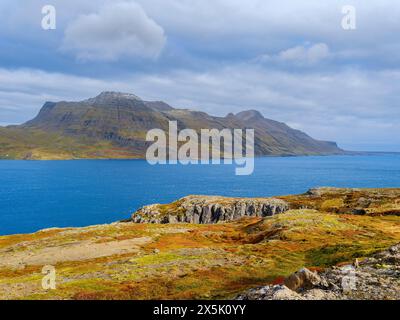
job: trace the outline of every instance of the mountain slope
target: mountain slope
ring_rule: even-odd
[[[78,102],[46,102],[36,117],[30,121],[18,126],[0,127],[0,158],[13,159],[59,159],[82,158],[143,158],[147,148],[150,144],[145,139],[147,131],[156,128],[168,131],[168,121],[177,121],[179,130],[189,128],[196,130],[212,128],[219,129],[255,128],[255,155],[304,155],[337,154],[344,153],[335,143],[315,140],[302,132],[291,128],[285,124],[265,118],[257,111],[245,111],[235,115],[230,114],[225,117],[215,117],[202,112],[180,109],[176,109],[161,101],[145,101],[132,94],[113,92],[102,92],[99,96]]]

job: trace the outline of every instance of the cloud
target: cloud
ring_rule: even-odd
[[[324,43],[319,43],[309,46],[298,46],[287,49],[282,51],[275,55],[271,55],[265,54],[255,59],[256,62],[267,63],[287,63],[296,65],[301,66],[312,66],[317,64],[330,57],[331,55],[328,45]]]
[[[279,58],[284,61],[292,61],[296,63],[303,64],[307,64],[309,65],[317,63],[325,59],[329,56],[329,47],[324,43],[318,43],[308,48],[303,46],[299,46],[283,51],[279,54]]]
[[[69,51],[74,53],[79,60],[96,60],[115,61],[122,57],[135,57],[156,58],[161,52],[166,42],[166,38],[163,28],[148,16],[141,6],[133,2],[118,2],[104,5],[98,13],[94,13],[82,15],[70,22],[66,28],[62,46],[62,51]]]
[[[22,66],[56,70],[55,64],[61,69],[81,73],[81,64],[69,61],[57,49],[64,43],[63,49],[82,59],[98,61],[97,66],[105,65],[104,61],[110,61],[116,66],[115,60],[128,56],[120,62],[134,69],[143,69],[148,66],[135,57],[154,57],[162,50],[163,54],[157,60],[157,67],[164,69],[182,67],[192,70],[206,65],[226,63],[253,58],[266,53],[270,54],[283,51],[308,42],[313,44],[326,43],[335,54],[333,58],[338,66],[349,65],[380,67],[397,67],[400,62],[400,56],[396,54],[400,46],[398,17],[400,13],[400,3],[395,0],[382,0],[378,2],[356,1],[354,5],[357,11],[357,30],[345,31],[341,26],[343,15],[341,9],[343,5],[348,5],[348,0],[311,0],[305,1],[285,0],[286,5],[282,5],[282,0],[249,0],[245,2],[240,0],[217,0],[213,1],[195,0],[138,0],[122,2],[125,6],[138,8],[150,20],[163,30],[157,41],[144,45],[142,41],[153,37],[136,37],[133,46],[125,45],[125,35],[118,36],[118,27],[114,36],[104,36],[104,40],[96,31],[91,38],[85,23],[79,30],[83,29],[82,37],[77,29],[71,36],[70,42],[64,38],[65,28],[71,28],[81,20],[92,26],[87,20],[94,16],[100,19],[105,17],[107,13],[102,14],[99,9],[117,6],[114,0],[100,0],[83,2],[78,0],[61,1],[57,0],[52,1],[57,10],[57,30],[46,32],[40,29],[41,6],[48,3],[44,0],[30,0],[25,6],[18,6],[14,0],[1,0],[0,5],[0,60],[15,62],[25,61]],[[125,10],[112,17],[110,24],[115,25],[125,21],[129,25],[138,19],[124,19],[132,10]],[[36,52],[40,49],[47,55],[42,63],[23,58],[24,54],[41,55]],[[1,40],[11,42],[2,47]],[[6,49],[13,52],[9,54],[3,52]],[[88,33],[89,41],[84,39]],[[167,33],[169,41],[164,40]]]
[[[318,43],[327,43],[334,52],[347,52],[357,50],[357,56],[342,56],[339,64],[359,65],[368,64],[396,67],[400,61],[400,56],[395,54],[394,46],[400,46],[400,39],[397,35],[400,31],[400,25],[397,20],[400,13],[400,3],[395,0],[382,0],[378,2],[368,1],[352,1],[356,9],[358,25],[356,30],[349,31],[343,30],[341,23],[343,18],[342,7],[349,4],[349,0],[310,0],[306,1],[290,0],[285,0],[282,6],[282,0],[270,0],[266,1],[254,0],[243,1],[239,0],[214,0],[211,6],[208,1],[200,0],[171,0],[167,1],[153,0],[136,0],[160,22],[168,33],[181,41],[183,47],[190,46],[190,52],[204,54],[211,58],[250,58],[264,53],[279,52],[305,42]]]

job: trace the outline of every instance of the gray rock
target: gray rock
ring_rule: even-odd
[[[252,289],[243,294],[238,296],[235,300],[303,300],[302,296],[286,287],[285,285],[276,285],[272,286],[268,286]]]
[[[214,224],[220,222],[237,220],[243,217],[267,217],[282,213],[289,210],[289,205],[283,200],[272,198],[259,199],[245,198],[230,198],[206,196],[189,196],[179,200],[172,206],[168,206],[156,204],[145,206],[140,209],[132,215],[131,221],[138,223],[184,223],[207,224]]]

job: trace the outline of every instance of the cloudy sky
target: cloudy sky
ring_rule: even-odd
[[[266,117],[285,122],[319,139],[337,141],[341,147],[353,150],[400,151],[400,107],[400,2],[396,0],[302,0],[120,0],[77,1],[39,0],[1,0],[0,5],[0,125],[19,124],[33,117],[45,101],[76,100],[92,97],[105,90],[129,92],[149,100],[163,100],[176,107],[199,109],[215,115],[222,115],[247,109],[258,109]],[[42,29],[42,7],[49,3],[56,8],[56,30]],[[342,28],[343,8],[346,4],[356,8],[356,30],[346,30]]]

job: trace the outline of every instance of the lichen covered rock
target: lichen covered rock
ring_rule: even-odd
[[[143,207],[132,215],[132,221],[136,223],[184,223],[207,224],[212,224],[224,221],[231,221],[239,219],[243,217],[263,217],[272,216],[289,210],[289,206],[287,202],[279,199],[269,198],[262,199],[254,198],[230,198],[207,196],[189,196],[167,205],[156,204]]]

